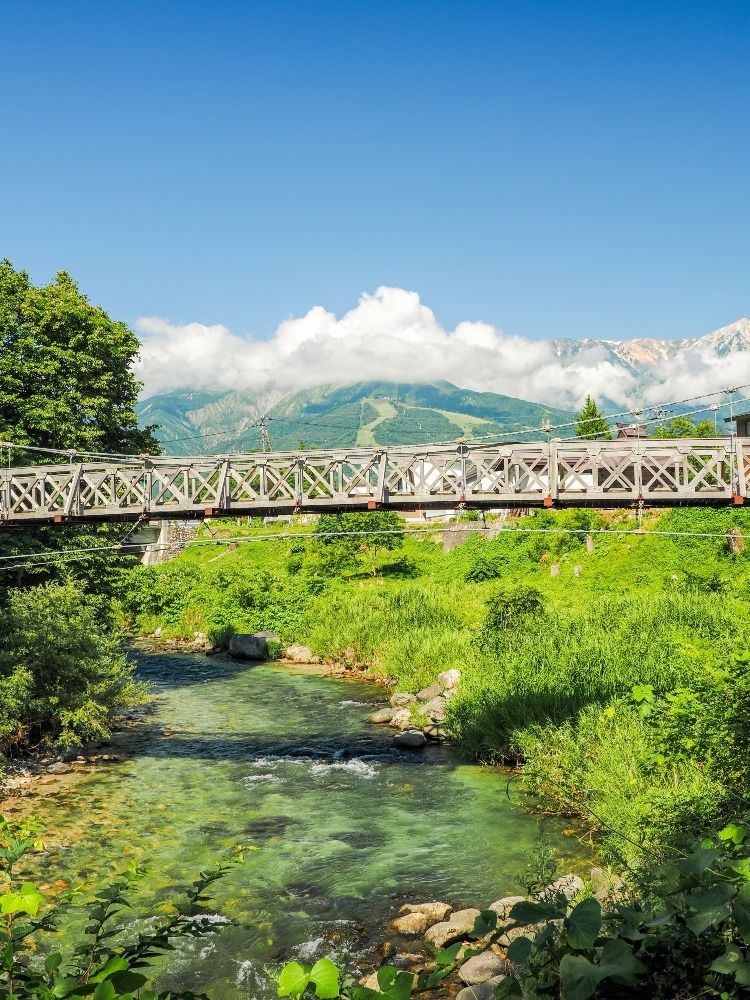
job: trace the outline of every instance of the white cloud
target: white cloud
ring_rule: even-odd
[[[235,335],[223,325],[174,325],[159,317],[140,318],[136,325],[142,340],[139,374],[148,395],[186,387],[289,391],[328,383],[379,379],[429,383],[442,378],[468,389],[491,391],[563,407],[578,407],[588,393],[626,406],[638,385],[635,376],[602,344],[590,344],[571,358],[559,357],[552,343],[507,335],[483,322],[460,322],[454,331],[445,330],[415,292],[382,286],[373,294],[363,294],[356,307],[339,318],[317,305],[302,317],[282,322],[271,339],[264,341]],[[737,370],[737,356],[718,360],[712,353],[697,349],[658,364],[659,385],[648,391],[648,403],[687,396],[721,387]],[[740,361],[748,368],[742,381],[750,381],[750,353]]]

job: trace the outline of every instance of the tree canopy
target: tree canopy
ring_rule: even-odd
[[[576,418],[576,424],[575,435],[590,439],[602,438],[606,440],[612,440],[612,434],[609,424],[595,402],[591,395],[587,395],[582,411]]]
[[[377,555],[383,551],[391,551],[402,546],[404,537],[399,532],[403,530],[403,522],[396,512],[385,510],[363,512],[347,512],[335,514],[321,514],[317,530],[328,537],[319,538],[319,550],[323,567],[334,573],[339,572],[347,565],[356,565],[361,557],[365,560],[373,576],[377,573]]]
[[[695,423],[688,414],[671,418],[664,426],[657,428],[654,434],[655,438],[665,439],[676,438],[712,438],[720,435],[711,419],[706,419]]]
[[[61,270],[50,284],[35,288],[26,272],[15,269],[9,260],[0,261],[0,435],[4,440],[40,447],[135,454],[159,452],[159,446],[151,428],[139,429],[135,407],[140,386],[132,367],[140,346],[134,333],[124,323],[112,320],[105,310],[90,303],[70,275]],[[25,465],[38,459],[24,454]]]

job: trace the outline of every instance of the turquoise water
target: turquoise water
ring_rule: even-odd
[[[36,862],[40,879],[97,883],[135,857],[155,874],[137,902],[139,913],[154,913],[206,866],[227,856],[238,843],[260,847],[216,889],[215,913],[240,921],[207,938],[181,942],[161,986],[207,992],[217,1000],[272,997],[276,993],[264,967],[295,957],[306,960],[334,953],[347,962],[372,958],[379,931],[404,901],[439,899],[463,905],[486,905],[500,896],[518,891],[517,875],[523,871],[538,830],[537,819],[507,798],[508,773],[467,763],[449,746],[429,746],[419,753],[393,749],[391,730],[366,723],[375,703],[384,702],[384,689],[370,683],[312,675],[302,669],[271,664],[252,666],[197,655],[138,654],[140,674],[154,683],[157,694],[155,715],[118,737],[114,751],[124,759],[84,776],[42,802],[39,811],[51,830],[48,857]],[[544,827],[566,861],[585,863],[578,841],[548,821]]]

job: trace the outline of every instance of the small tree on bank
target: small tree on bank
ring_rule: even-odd
[[[322,562],[334,573],[340,572],[344,567],[356,565],[361,559],[365,561],[373,576],[377,576],[377,559],[380,552],[393,550],[402,547],[404,537],[400,534],[389,534],[403,529],[403,522],[395,511],[375,511],[320,515],[317,531],[328,536],[319,539],[319,554]]]
[[[583,408],[576,420],[575,434],[581,438],[612,440],[612,433],[610,427],[604,415],[599,409],[595,401],[591,396],[587,395]]]

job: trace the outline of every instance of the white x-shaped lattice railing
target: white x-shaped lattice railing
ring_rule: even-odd
[[[451,446],[231,456],[200,459],[159,458],[0,470],[0,520],[39,523],[77,518],[113,519],[145,515],[182,517],[233,512],[262,512],[359,508],[381,504],[397,507],[513,506],[545,503],[575,506],[584,502],[613,506],[641,501],[657,504],[725,501],[739,503],[750,495],[750,439],[720,438],[703,440],[621,440],[610,442],[555,441],[496,445],[461,443]]]

